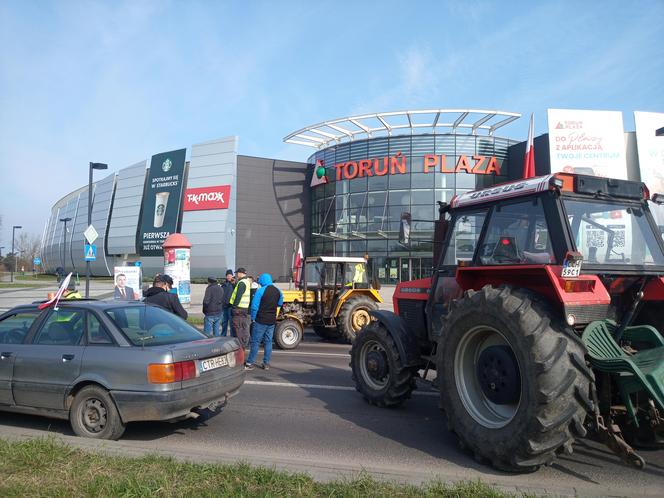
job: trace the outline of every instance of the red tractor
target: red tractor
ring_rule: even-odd
[[[664,324],[664,243],[651,209],[662,202],[662,195],[650,196],[644,183],[570,174],[557,174],[517,181],[455,196],[449,204],[441,204],[436,230],[437,265],[432,278],[398,284],[394,296],[394,312],[372,311],[372,321],[358,335],[351,350],[351,365],[357,390],[372,404],[389,407],[399,405],[411,395],[418,378],[425,382],[432,370],[437,374],[432,383],[440,392],[440,403],[450,428],[477,459],[508,471],[532,471],[553,461],[559,452],[571,452],[574,439],[592,432],[628,463],[642,469],[645,463],[632,446],[664,447],[664,340],[659,332]]]

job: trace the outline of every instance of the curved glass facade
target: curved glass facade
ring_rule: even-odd
[[[438,218],[436,201],[448,202],[455,194],[508,181],[508,148],[519,141],[496,137],[454,134],[423,134],[377,138],[353,141],[326,148],[310,156],[308,160],[312,174],[324,166],[327,183],[311,187],[310,255],[367,256],[374,276],[384,284],[430,276],[432,267],[434,220]],[[400,220],[403,212],[410,212],[412,220],[411,242],[408,247],[398,242]]]

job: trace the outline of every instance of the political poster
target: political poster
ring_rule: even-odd
[[[184,172],[186,148],[154,155],[152,157],[143,197],[142,212],[138,244],[140,256],[159,256],[163,254],[162,244],[168,236],[176,231],[180,212],[184,180]]]
[[[622,179],[627,179],[626,152],[622,113],[615,111],[599,111],[560,109],[548,109],[548,128],[549,132],[551,172],[567,172]]]
[[[114,289],[113,298],[118,300],[129,301],[134,301],[142,299],[142,274],[140,266],[114,266]]]

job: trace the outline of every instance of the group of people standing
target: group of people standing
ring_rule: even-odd
[[[250,351],[244,369],[253,370],[260,344],[264,342],[264,355],[261,368],[268,369],[271,357],[273,336],[277,318],[283,303],[283,294],[273,283],[271,275],[267,273],[260,275],[257,282],[247,275],[246,270],[240,266],[233,275],[233,270],[227,269],[224,282],[220,285],[215,277],[209,277],[203,301],[204,332],[212,336],[236,336],[244,348],[250,344]]]

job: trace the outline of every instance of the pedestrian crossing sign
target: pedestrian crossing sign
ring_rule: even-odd
[[[85,250],[84,254],[85,258],[85,261],[95,261],[96,259],[96,245],[92,244],[85,244]]]

